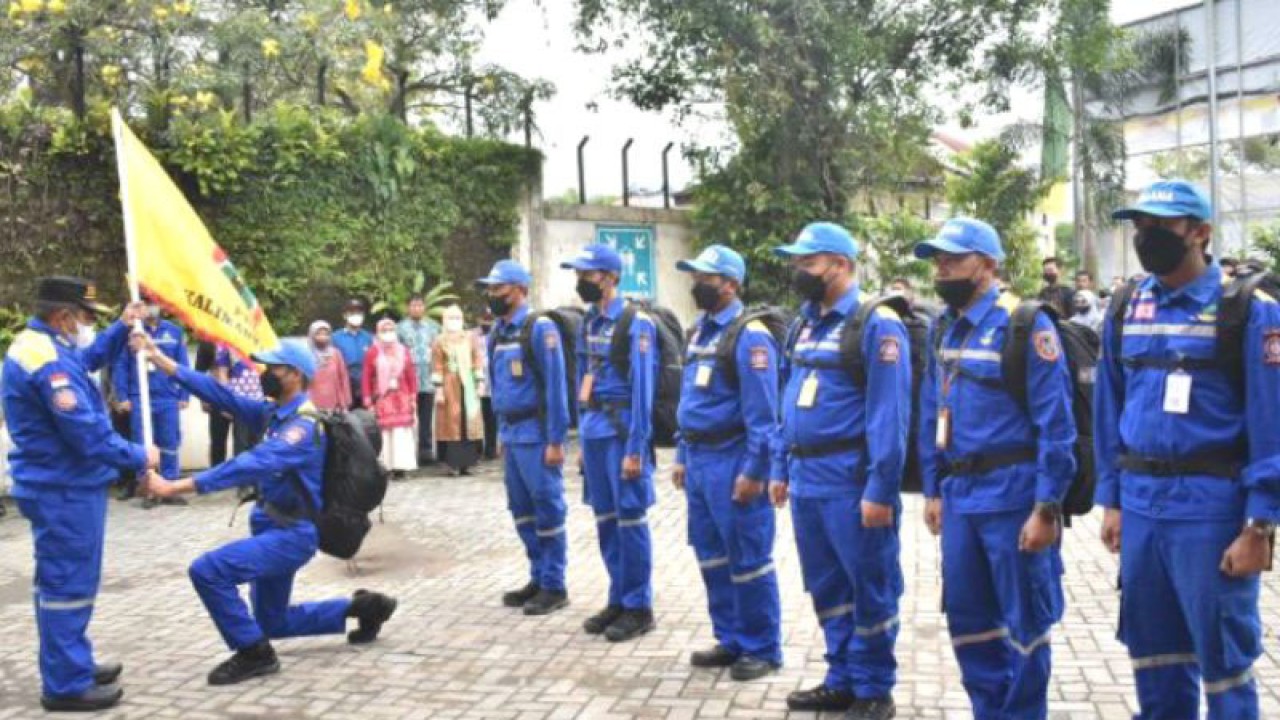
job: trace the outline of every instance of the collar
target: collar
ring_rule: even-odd
[[[308,392],[304,391],[295,396],[293,400],[283,406],[277,405],[273,413],[274,419],[282,421],[297,413],[300,406],[309,400]]]
[[[706,315],[704,312],[703,321],[714,325],[721,328],[726,327],[736,319],[741,314],[743,307],[742,301],[736,298],[721,311],[713,315]]]
[[[358,335],[362,332],[365,332],[363,327],[352,329],[345,325],[339,332],[349,335]]]
[[[56,342],[66,347],[70,347],[71,343],[58,331],[49,326],[43,321],[35,317],[31,317],[26,326],[31,329],[45,334],[49,336]]]
[[[827,314],[836,314],[845,317],[854,312],[860,303],[859,299],[860,295],[859,285],[855,281],[836,302]],[[809,320],[816,322],[820,321],[826,316],[821,316],[821,302],[806,301],[801,310]]]
[[[510,322],[503,318],[497,319],[493,332],[497,334],[503,333],[509,328],[517,328],[522,327],[531,311],[527,302],[523,302],[515,311],[512,316]]]
[[[588,311],[588,316],[593,319],[602,315],[611,321],[616,321],[625,306],[626,300],[620,295],[612,299],[602,314],[596,305],[593,303]]]
[[[1191,282],[1177,289],[1170,289],[1164,286],[1155,275],[1148,276],[1140,286],[1140,290],[1150,290],[1155,296],[1158,304],[1163,305],[1175,302],[1179,297],[1186,296],[1201,305],[1206,305],[1214,299],[1216,293],[1222,289],[1222,271],[1220,265],[1215,261],[1211,261],[1202,274]]]
[[[969,322],[972,326],[976,327],[995,304],[998,299],[1001,292],[998,288],[993,285],[979,300],[961,314],[962,317]]]

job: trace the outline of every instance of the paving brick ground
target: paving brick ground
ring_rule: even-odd
[[[230,496],[200,499],[190,507],[142,511],[137,504],[111,503],[104,584],[90,632],[100,657],[125,661],[126,702],[108,718],[480,718],[523,720],[638,718],[785,718],[785,696],[823,677],[821,636],[801,584],[789,514],[781,514],[776,557],[783,595],[786,668],[772,678],[747,684],[733,683],[724,672],[690,670],[686,655],[711,641],[700,577],[685,538],[685,505],[660,472],[658,505],[650,515],[655,538],[656,631],[636,642],[616,646],[580,632],[581,620],[603,602],[606,580],[596,548],[591,514],[581,503],[580,481],[570,483],[570,609],[546,618],[530,619],[500,606],[499,593],[522,584],[526,572],[494,465],[470,479],[423,475],[391,487],[384,525],[378,525],[356,570],[332,558],[319,557],[300,575],[295,594],[300,600],[348,594],[357,587],[376,587],[400,597],[400,610],[376,645],[354,648],[339,636],[278,642],[284,668],[280,675],[230,688],[209,688],[204,675],[227,653],[187,580],[186,567],[200,552],[247,532],[245,512],[229,527]],[[1116,562],[1096,543],[1097,517],[1078,522],[1066,540],[1068,614],[1054,637],[1053,719],[1126,718],[1134,710],[1132,678],[1124,650],[1114,640]],[[938,545],[921,526],[919,498],[907,499],[902,561],[908,582],[898,649],[900,717],[967,718],[969,714],[940,612]],[[12,514],[0,522],[0,719],[40,716],[30,589],[31,549],[26,523]],[[1263,717],[1280,717],[1280,671],[1272,629],[1280,626],[1277,578],[1269,574],[1263,596],[1267,652],[1256,667],[1264,690]]]

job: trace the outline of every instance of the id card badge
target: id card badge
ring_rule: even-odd
[[[811,371],[802,384],[797,401],[797,407],[806,409],[814,406],[819,383],[816,371]]]
[[[698,365],[696,369],[695,380],[695,386],[699,388],[707,388],[710,384],[712,373],[712,366],[703,364],[705,365]]]
[[[579,397],[578,396],[579,403],[584,405],[589,404],[591,399],[594,381],[594,374],[588,373],[583,376],[580,386]]]
[[[1192,375],[1181,371],[1176,371],[1169,374],[1166,379],[1164,394],[1164,404],[1163,408],[1165,412],[1175,414],[1185,414],[1189,412],[1189,407],[1192,384]]]
[[[510,372],[512,377],[519,378],[523,377],[523,367],[521,359],[515,359],[510,361]]]
[[[937,420],[936,429],[935,445],[938,450],[943,451],[948,450],[951,434],[951,412],[949,407],[944,407],[939,409]]]

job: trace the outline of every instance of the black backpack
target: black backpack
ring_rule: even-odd
[[[566,306],[542,312],[530,313],[521,329],[519,340],[523,356],[530,367],[540,398],[545,388],[541,364],[537,361],[532,343],[534,325],[539,318],[546,317],[554,322],[559,332],[564,361],[566,401],[569,409],[570,427],[577,427],[579,410],[577,400],[577,366],[576,343],[584,318],[584,311],[580,308]],[[540,418],[545,412],[546,403],[544,399],[539,402]],[[492,365],[492,354],[489,363]]]
[[[766,305],[754,305],[747,308],[726,330],[717,347],[715,356],[718,369],[732,385],[738,385],[737,350],[738,342],[746,326],[752,322],[761,322],[773,337],[779,348],[784,348],[787,340],[790,321],[786,312],[779,307]]]
[[[627,303],[616,325],[609,350],[610,362],[623,378],[630,377],[630,330],[637,312],[644,311],[654,320],[658,345],[659,362],[652,414],[652,437],[654,445],[661,447],[674,447],[678,430],[677,411],[681,390],[686,336],[681,324],[672,311],[647,301],[632,301]]]
[[[911,377],[911,417],[908,433],[908,443],[901,487],[901,492],[918,493],[923,492],[923,482],[920,467],[918,445],[920,395],[928,357],[929,328],[938,313],[934,308],[919,304],[912,306],[911,314],[901,318],[907,331],[910,351]]]
[[[842,369],[846,371],[854,383],[860,387],[865,387],[867,382],[866,361],[862,349],[864,337],[871,317],[880,307],[890,308],[903,320],[913,315],[910,305],[901,295],[890,295],[861,301],[856,312],[845,317],[837,359],[830,361],[807,361],[803,366],[827,369]],[[799,317],[791,324],[784,346],[787,358],[793,362],[794,347],[805,324],[804,317]]]
[[[1053,323],[1057,331],[1072,383],[1072,412],[1078,432],[1074,453],[1078,469],[1061,504],[1064,518],[1088,514],[1092,510],[1096,478],[1093,437],[1093,414],[1094,386],[1101,345],[1098,334],[1089,327],[1069,322],[1061,322],[1052,305],[1040,300],[1025,300],[1020,302],[1011,314],[1001,353],[999,380],[966,376],[975,381],[1005,390],[1023,411],[1029,413],[1029,400],[1027,394],[1027,357],[1037,314],[1044,313]],[[939,350],[948,326],[940,322],[934,338],[935,352]]]
[[[381,434],[374,415],[366,410],[348,411],[309,411],[301,414],[315,420],[328,438],[322,482],[323,509],[311,508],[311,495],[302,488],[300,478],[293,476],[298,491],[307,503],[309,516],[315,524],[319,535],[319,550],[340,559],[350,559],[355,556],[371,527],[368,515],[381,505],[387,491],[388,474],[378,461],[381,444]]]

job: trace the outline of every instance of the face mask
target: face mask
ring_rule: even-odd
[[[277,400],[282,396],[283,392],[282,381],[275,373],[269,369],[260,374],[260,381],[263,394],[268,397]]]
[[[489,309],[495,316],[504,317],[510,312],[512,305],[508,298],[500,296],[498,297],[491,296],[487,298],[487,304]]]
[[[315,338],[314,343],[317,348],[322,350],[328,348],[330,344],[331,340],[328,338]]]
[[[446,331],[453,332],[457,332],[463,330],[463,320],[456,318],[446,318],[444,321],[443,326]]]
[[[936,280],[934,289],[947,306],[957,311],[962,309],[969,304],[977,290],[977,283],[971,278],[953,280]]]
[[[84,349],[89,347],[94,343],[96,336],[96,329],[93,324],[83,324],[77,323],[77,333],[75,339],[75,345],[79,348]]]
[[[599,301],[603,296],[603,291],[598,284],[592,282],[584,278],[578,280],[576,288],[577,293],[584,302],[590,303]]]
[[[360,327],[364,321],[364,315],[358,313],[350,315],[346,318],[348,325],[355,327]]]
[[[1045,272],[1042,276],[1045,282],[1050,285],[1056,284],[1058,277],[1057,273]]]
[[[707,283],[699,282],[694,285],[691,292],[696,306],[700,310],[711,312],[716,307],[719,302],[720,296],[720,289]]]
[[[1183,237],[1172,231],[1158,226],[1151,226],[1139,230],[1134,237],[1135,249],[1142,267],[1147,271],[1158,276],[1168,274],[1175,270],[1182,262],[1189,250]]]
[[[811,274],[801,269],[795,269],[792,278],[792,287],[802,298],[815,303],[822,300],[826,292],[826,283],[821,275]]]
[[[397,339],[397,335],[395,331],[385,331],[380,333],[379,332],[379,337],[382,342],[387,343],[394,343]]]

